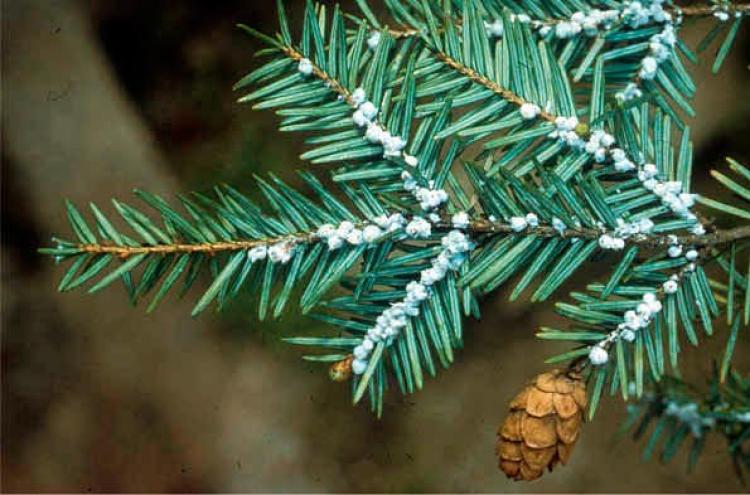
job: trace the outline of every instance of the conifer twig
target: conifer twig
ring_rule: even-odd
[[[675,15],[679,14],[685,17],[691,17],[695,18],[715,16],[717,9],[714,5],[686,5],[666,8],[665,11]],[[397,27],[395,28],[388,28],[389,35],[397,39],[421,36],[420,29],[405,27]],[[725,11],[731,15],[735,14],[746,15],[750,12],[750,2],[739,2],[730,4]],[[562,22],[566,22],[569,19],[551,19],[540,20],[539,23],[544,26],[553,26]],[[459,16],[455,21],[456,26],[460,26],[463,22]]]
[[[80,244],[75,247],[82,253],[95,254],[111,254],[124,259],[134,255],[147,254],[164,255],[180,253],[201,253],[213,255],[223,252],[233,252],[247,250],[264,245],[280,243],[298,244],[319,242],[321,238],[313,232],[309,233],[263,239],[253,239],[194,244],[182,243],[139,246],[123,246],[104,244]],[[741,240],[750,239],[750,225],[724,230],[717,230],[711,234],[675,236],[670,234],[661,234],[627,238],[625,243],[642,245],[653,248],[668,246],[677,242],[681,244],[703,247],[722,245]],[[525,234],[541,237],[581,238],[590,240],[599,238],[602,234],[602,230],[589,228],[570,228],[562,233],[551,226],[541,225]],[[494,222],[484,218],[473,220],[465,230],[473,236],[484,234],[497,235],[504,234],[525,235],[514,230],[510,223]],[[453,228],[448,218],[435,225],[436,231],[448,232]]]

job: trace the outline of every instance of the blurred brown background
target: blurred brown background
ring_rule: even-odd
[[[63,270],[34,253],[54,233],[68,233],[61,201],[69,197],[82,206],[91,200],[108,207],[111,196],[126,199],[134,186],[169,195],[226,181],[247,191],[251,174],[273,170],[288,179],[299,166],[300,138],[276,132],[275,116],[237,105],[230,85],[258,63],[251,55],[258,45],[233,28],[236,21],[275,30],[275,1],[133,0],[129,1],[7,0],[3,2],[2,333],[2,487],[4,491],[346,491],[722,492],[743,491],[731,470],[720,440],[710,442],[696,472],[687,475],[684,454],[667,466],[639,461],[641,445],[613,438],[624,409],[620,400],[608,400],[595,421],[586,427],[571,465],[528,485],[509,483],[496,468],[493,453],[495,426],[504,417],[507,401],[559,346],[535,340],[535,328],[558,321],[549,307],[507,303],[502,292],[485,302],[483,321],[469,323],[467,345],[454,367],[428,383],[425,391],[406,399],[390,395],[383,420],[377,421],[363,407],[351,408],[348,388],[328,382],[326,368],[301,362],[298,349],[281,346],[277,337],[317,323],[290,317],[278,323],[259,323],[241,300],[223,315],[208,312],[194,320],[188,315],[196,293],[182,301],[169,299],[151,316],[129,306],[120,287],[90,297],[82,292],[60,295],[54,290]],[[728,154],[750,163],[747,120],[750,115],[747,36],[743,37],[720,76],[710,76],[706,67],[697,68],[699,87],[694,137],[699,191],[712,191],[706,172]],[[711,351],[719,350],[727,331],[722,330],[711,344],[692,352],[686,368],[697,376],[710,366]],[[603,266],[593,265],[566,288],[579,287]],[[744,338],[738,365],[748,372],[748,344]],[[299,18],[302,2],[289,0],[293,18]]]

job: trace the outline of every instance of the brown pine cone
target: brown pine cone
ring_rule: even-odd
[[[332,381],[338,382],[342,382],[346,381],[351,377],[352,371],[352,364],[354,357],[353,355],[349,355],[344,359],[340,361],[335,362],[330,366],[329,371],[329,376]]]
[[[498,429],[496,452],[499,459],[499,467],[510,479],[530,481],[539,478],[546,467],[551,471],[557,463],[567,464],[583,423],[587,402],[586,389],[580,375],[559,370],[554,370],[539,375],[511,401],[509,415]]]

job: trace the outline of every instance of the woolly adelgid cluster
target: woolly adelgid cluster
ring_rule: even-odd
[[[392,17],[384,22],[361,0],[361,17],[327,5],[307,4],[301,29],[291,28],[281,5],[278,33],[273,37],[242,27],[269,46],[260,53],[272,59],[238,81],[237,89],[253,88],[239,100],[276,112],[283,132],[305,132],[306,149],[299,158],[316,166],[316,174],[303,173],[304,190],[294,189],[273,175],[256,181],[264,202],[262,207],[230,188],[218,188],[215,195],[180,198],[188,217],[154,196],[142,196],[163,221],[159,224],[129,205],[115,202],[119,214],[134,233],[122,234],[94,207],[95,227],[91,229],[72,206],[68,211],[77,241],[59,241],[50,254],[73,265],[60,284],[65,291],[100,276],[92,291],[122,279],[134,299],[154,290],[154,306],[184,274],[186,288],[205,270],[212,281],[195,306],[194,315],[215,302],[220,308],[249,285],[258,295],[258,317],[280,317],[291,304],[338,331],[286,340],[316,350],[303,358],[328,365],[334,382],[352,380],[353,401],[367,400],[380,416],[387,389],[411,394],[424,386],[424,379],[451,365],[464,342],[463,318],[480,314],[479,298],[512,283],[511,300],[528,294],[533,302],[547,301],[587,263],[613,263],[607,281],[589,283],[556,308],[574,324],[563,330],[543,328],[539,337],[577,344],[551,360],[569,364],[558,380],[537,380],[534,400],[520,401],[501,443],[501,467],[516,479],[531,479],[569,456],[586,404],[568,395],[592,382],[591,416],[605,389],[641,397],[650,379],[665,376],[665,363],[677,368],[682,334],[697,345],[699,324],[711,335],[711,322],[724,310],[733,332],[725,355],[730,356],[742,322],[750,322],[750,293],[742,267],[750,235],[741,230],[724,231],[697,218],[696,204],[748,219],[750,211],[690,193],[693,150],[686,116],[694,114],[689,101],[697,90],[683,62],[694,57],[677,38],[682,16],[701,16],[729,22],[713,67],[722,65],[746,8],[723,3],[681,9],[666,0],[615,1],[604,4],[467,0],[459,2],[385,2]],[[737,195],[750,201],[750,188],[741,184],[750,171],[732,163],[737,178],[717,177]],[[671,418],[697,425],[693,410],[675,409]],[[703,266],[714,261],[723,278],[709,279]],[[729,357],[720,366],[725,377],[729,372]]]
[[[353,354],[355,358],[352,364],[352,369],[355,374],[363,374],[367,368],[368,360],[376,345],[382,342],[386,346],[390,345],[408,323],[408,318],[418,316],[421,304],[430,297],[431,287],[443,280],[450,271],[457,271],[466,260],[468,251],[472,250],[472,244],[463,232],[457,230],[452,230],[440,240],[444,249],[431,262],[431,266],[421,272],[419,281],[413,281],[406,285],[406,295],[403,300],[392,305],[377,317],[376,324],[368,330],[361,343],[353,349]],[[415,229],[416,235],[429,235],[429,223],[423,220]]]
[[[703,436],[704,429],[714,427],[716,423],[715,419],[710,417],[705,417],[701,415],[697,404],[690,402],[681,404],[670,400],[666,405],[665,411],[665,415],[674,417],[682,423],[689,427],[691,433],[694,437],[699,438]]]

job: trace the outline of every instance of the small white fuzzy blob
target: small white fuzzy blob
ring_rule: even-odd
[[[338,249],[343,246],[344,242],[343,238],[337,234],[335,234],[327,238],[327,243],[329,251],[333,251]]]
[[[368,225],[364,227],[362,233],[362,237],[365,243],[372,243],[379,239],[382,234],[382,230],[378,226],[374,225]]]
[[[663,308],[662,304],[660,301],[656,300],[648,304],[647,302],[647,304],[651,313],[656,313],[660,312]]]
[[[591,349],[588,356],[591,363],[596,366],[602,365],[607,363],[608,359],[608,352],[602,347],[598,345],[594,345]]]
[[[682,188],[682,182],[680,181],[667,181],[669,182],[665,182],[665,187],[667,192],[673,194],[678,194],[681,192]]]
[[[523,217],[510,217],[510,226],[513,231],[518,232],[524,230],[527,226],[527,220]]]
[[[268,257],[271,262],[285,264],[291,259],[292,255],[292,245],[286,242],[282,242],[273,245],[268,248]]]
[[[469,215],[465,212],[462,211],[454,214],[451,219],[452,224],[454,228],[463,229],[467,228],[469,225]]]
[[[525,217],[526,223],[527,223],[529,227],[534,228],[538,227],[539,223],[539,220],[537,215],[533,213],[528,213]]]
[[[567,228],[566,224],[560,219],[556,217],[555,216],[552,220],[552,227],[561,234],[564,233],[564,232]]]
[[[647,56],[642,59],[641,64],[641,69],[638,75],[643,79],[653,79],[656,75],[658,64],[657,59],[651,56]]]
[[[386,132],[377,124],[371,124],[367,126],[367,130],[365,134],[365,138],[370,142],[375,144],[378,143],[382,143],[386,136]]]
[[[354,230],[355,228],[354,224],[351,221],[345,220],[339,224],[337,231],[337,234],[343,237],[344,237]]]
[[[403,186],[405,190],[410,192],[414,191],[417,187],[417,183],[415,179],[414,178],[409,176],[410,177],[403,178]]]
[[[374,51],[375,50],[376,50],[380,42],[381,38],[381,33],[378,31],[372,31],[369,36],[367,40],[367,44],[370,49]]]
[[[371,121],[377,116],[378,110],[373,103],[369,101],[365,101],[365,102],[361,104],[359,108],[367,119]]]
[[[366,101],[366,94],[363,88],[360,87],[355,89],[351,96],[352,101],[357,107]]]
[[[703,235],[707,232],[706,231],[704,226],[700,224],[697,224],[691,228],[691,233],[695,235]]]
[[[498,38],[502,37],[504,30],[503,22],[502,19],[496,19],[491,23],[484,21],[485,31],[488,37],[493,38],[491,37]]]
[[[374,144],[381,144],[390,137],[390,134],[377,124],[371,124],[367,126],[367,130],[365,133],[365,137],[369,141]]]
[[[320,226],[317,231],[317,235],[323,238],[327,238],[334,234],[336,232],[336,228],[331,224],[326,223]]]
[[[678,285],[676,281],[674,280],[669,280],[665,282],[664,281],[663,286],[664,292],[667,294],[672,294],[676,293],[678,289]]]
[[[359,127],[363,127],[368,126],[369,123],[370,125],[370,121],[366,118],[361,110],[356,110],[352,115],[352,119],[355,124]]]
[[[573,28],[572,23],[566,21],[558,22],[555,28],[555,36],[560,39],[565,39],[573,36]]]
[[[616,94],[616,99],[621,102],[625,102],[634,99],[642,97],[642,92],[636,83],[630,82],[624,89]]]
[[[642,233],[646,234],[651,232],[651,231],[654,227],[654,222],[651,220],[647,218],[642,218],[638,223],[638,228],[640,233]]]
[[[306,58],[299,59],[298,67],[298,71],[304,75],[307,76],[311,75],[313,71],[313,66],[310,60]]]
[[[681,245],[670,245],[667,251],[668,252],[668,256],[672,258],[676,258],[682,255],[683,250]]]
[[[685,257],[687,260],[691,261],[695,261],[698,257],[698,251],[694,249],[691,249],[686,252]]]
[[[632,342],[635,340],[636,336],[635,332],[629,329],[625,329],[621,331],[620,336],[624,341],[628,342]]]
[[[359,229],[354,229],[347,235],[346,239],[349,244],[354,245],[358,245],[362,243],[363,239],[363,232]]]
[[[366,359],[369,353],[368,352],[362,345],[357,345],[353,350],[353,354],[356,359],[362,360]]]
[[[459,254],[471,250],[471,244],[465,234],[458,230],[453,230],[441,239],[441,243],[450,254]]]
[[[713,16],[722,22],[726,22],[730,18],[729,14],[725,11],[717,11],[713,13]]]
[[[405,147],[407,143],[399,136],[388,136],[383,143],[385,151],[385,156],[398,156]]]
[[[685,193],[680,193],[678,197],[682,203],[685,207],[690,208],[694,206],[697,194]]]
[[[610,249],[612,248],[612,244],[613,238],[606,234],[604,234],[599,237],[598,242],[599,246],[603,249]]]
[[[430,189],[421,187],[416,189],[414,196],[420,201],[420,205],[423,210],[427,211],[437,207],[449,199],[446,191],[441,189]]]
[[[406,164],[411,167],[416,167],[418,164],[418,159],[414,156],[406,154],[404,154],[403,157]]]
[[[411,281],[406,287],[407,294],[406,301],[407,303],[420,302],[425,300],[429,297],[429,293],[426,287],[420,283],[416,281]]]
[[[409,236],[417,238],[428,238],[431,234],[431,225],[428,221],[421,217],[414,217],[411,222],[408,223],[405,229],[406,232]]]
[[[354,359],[352,362],[352,372],[355,374],[360,375],[364,373],[367,367],[367,361],[362,360],[358,359]]]
[[[267,255],[267,245],[260,245],[248,250],[247,255],[251,262],[259,261],[265,259]]]
[[[530,120],[536,118],[540,114],[541,110],[538,106],[532,103],[527,102],[522,104],[519,110],[522,117],[526,120]]]
[[[531,22],[531,18],[529,15],[525,14],[517,14],[519,15],[515,15],[514,19],[521,23],[529,23]]]

